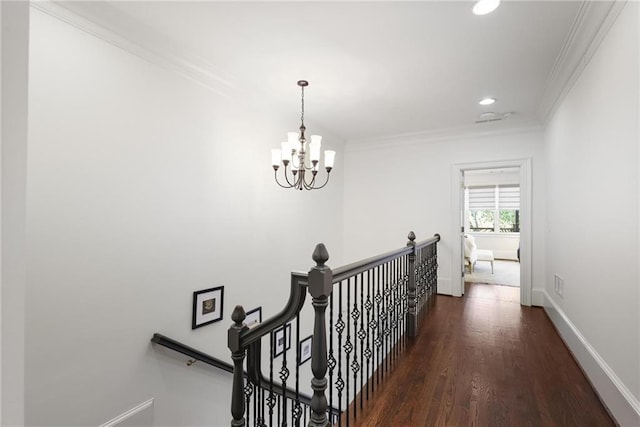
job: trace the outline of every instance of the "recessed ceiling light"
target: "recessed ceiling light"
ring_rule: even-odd
[[[475,15],[484,15],[488,14],[492,12],[500,6],[500,0],[478,0],[474,6],[472,10]]]
[[[496,99],[494,98],[486,97],[488,98],[481,99],[479,102],[480,105],[486,106],[495,103]]]

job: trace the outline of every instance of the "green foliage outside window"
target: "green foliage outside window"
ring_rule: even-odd
[[[495,232],[495,218],[494,210],[472,210],[471,209],[469,219],[471,231],[484,232]],[[519,232],[519,210],[499,210],[499,232]]]
[[[470,227],[472,231],[494,232],[494,210],[470,210]]]
[[[500,232],[519,232],[519,212],[516,210],[500,210],[499,214],[500,216]]]

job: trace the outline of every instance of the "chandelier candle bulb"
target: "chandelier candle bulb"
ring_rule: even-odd
[[[332,150],[326,150],[325,153],[325,157],[324,161],[325,167],[329,172],[332,169],[334,164],[336,152]]]
[[[312,162],[317,162],[320,160],[321,136],[317,135],[312,135],[311,138],[311,143],[309,144],[310,152],[310,158]]]
[[[286,167],[288,165],[291,154],[291,148],[288,142],[282,142],[281,145],[281,156],[282,162],[285,166]]]
[[[280,187],[301,190],[311,190],[323,188],[328,183],[329,175],[334,163],[336,152],[329,150],[325,151],[324,161],[327,174],[323,183],[319,184],[315,181],[318,174],[321,152],[321,143],[322,137],[318,135],[311,135],[309,144],[305,136],[306,128],[304,122],[304,88],[309,85],[306,80],[296,82],[301,89],[301,124],[298,132],[287,132],[287,142],[281,142],[281,149],[272,149],[272,165],[275,172],[275,181]],[[283,172],[284,182],[277,179],[280,161],[284,165]],[[286,168],[291,162],[291,174]]]
[[[277,170],[279,166],[282,159],[281,150],[279,149],[272,149],[272,163],[273,167]]]

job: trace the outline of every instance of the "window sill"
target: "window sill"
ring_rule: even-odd
[[[476,232],[470,231],[464,233],[469,234],[475,237],[484,236],[490,237],[505,238],[509,238],[520,237],[520,232],[501,232],[503,233],[495,232]]]

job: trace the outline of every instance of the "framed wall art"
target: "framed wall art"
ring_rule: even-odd
[[[291,347],[291,324],[288,324],[273,332],[272,333],[272,342],[273,356],[274,358],[280,355]]]
[[[307,361],[311,359],[312,341],[313,336],[311,335],[299,342],[299,358],[298,365],[302,365]]]
[[[256,307],[258,308],[253,309],[246,313],[246,315],[245,324],[249,327],[251,327],[262,322],[262,312],[261,307]]]
[[[224,286],[217,287],[193,292],[193,306],[192,329],[195,329],[202,326],[222,320],[223,316],[223,312]]]

